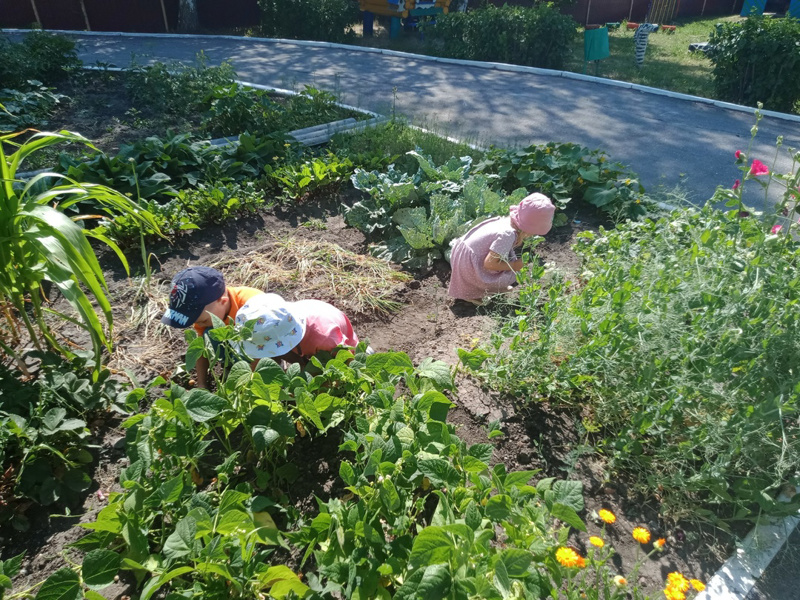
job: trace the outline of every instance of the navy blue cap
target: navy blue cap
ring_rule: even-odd
[[[172,289],[170,293],[169,307],[160,321],[164,324],[178,328],[186,328],[192,325],[201,316],[205,306],[221,298],[227,289],[221,272],[209,267],[198,266],[185,269],[177,274],[172,281]]]

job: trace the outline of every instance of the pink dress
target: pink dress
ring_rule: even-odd
[[[356,347],[359,341],[347,316],[331,304],[318,300],[309,299],[292,302],[293,310],[297,309],[306,319],[306,331],[297,348],[301,356],[310,357],[320,351],[329,351],[339,346]]]
[[[506,292],[509,285],[516,283],[516,273],[512,271],[488,271],[483,264],[490,250],[510,262],[517,258],[513,248],[516,240],[516,234],[508,217],[496,217],[480,223],[455,242],[451,255],[452,273],[448,293],[451,297],[467,300],[480,300],[488,293]]]

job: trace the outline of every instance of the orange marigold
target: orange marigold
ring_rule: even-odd
[[[679,572],[673,572],[668,574],[667,579],[667,583],[668,587],[672,588],[681,592],[684,593],[690,589],[690,582]]]
[[[649,542],[650,538],[650,532],[646,528],[640,527],[635,527],[632,533],[633,538],[638,542],[645,544]]]
[[[590,544],[599,548],[605,547],[604,546],[604,540],[601,538],[597,536],[591,536],[589,539]]]
[[[581,555],[571,548],[566,548],[563,546],[556,551],[556,560],[566,567],[585,567],[586,563]]]
[[[653,542],[653,546],[657,549],[662,550],[666,543],[666,541],[664,538],[660,538]]]
[[[584,558],[580,556],[578,558],[577,568],[584,568],[586,567],[586,563]]]
[[[613,524],[616,520],[616,516],[610,511],[605,509],[598,510],[598,515],[600,519],[609,524]]]
[[[627,581],[626,578],[620,575],[616,575],[613,580],[615,584],[619,587],[623,587],[627,585]]]
[[[556,552],[556,560],[562,565],[566,567],[573,567],[578,566],[583,559],[575,550],[567,547],[560,547]]]
[[[699,592],[703,592],[706,588],[705,584],[699,580],[695,579],[690,579],[690,583],[695,590]]]
[[[679,590],[675,588],[667,586],[663,591],[665,596],[667,600],[685,600],[686,598],[685,594]]]

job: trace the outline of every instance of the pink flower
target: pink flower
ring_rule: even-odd
[[[733,185],[732,189],[735,191],[736,190],[740,187],[740,181],[738,178]]]
[[[779,224],[775,224],[771,229],[771,234],[777,234],[780,230],[781,232],[782,226]]]
[[[737,150],[735,153],[735,157],[736,159],[740,159],[742,154],[741,150]]]
[[[751,166],[750,170],[750,174],[756,176],[762,175],[769,174],[769,170],[768,167],[758,160],[754,159]]]

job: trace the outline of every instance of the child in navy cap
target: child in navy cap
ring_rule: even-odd
[[[209,267],[195,266],[183,270],[173,277],[168,309],[160,321],[172,327],[183,329],[193,326],[199,335],[203,336],[212,326],[212,314],[230,325],[240,308],[255,296],[264,296],[264,301],[283,301],[277,294],[268,294],[258,289],[245,286],[238,287],[226,286],[222,272]],[[197,360],[197,386],[207,388],[209,362],[205,357]]]

